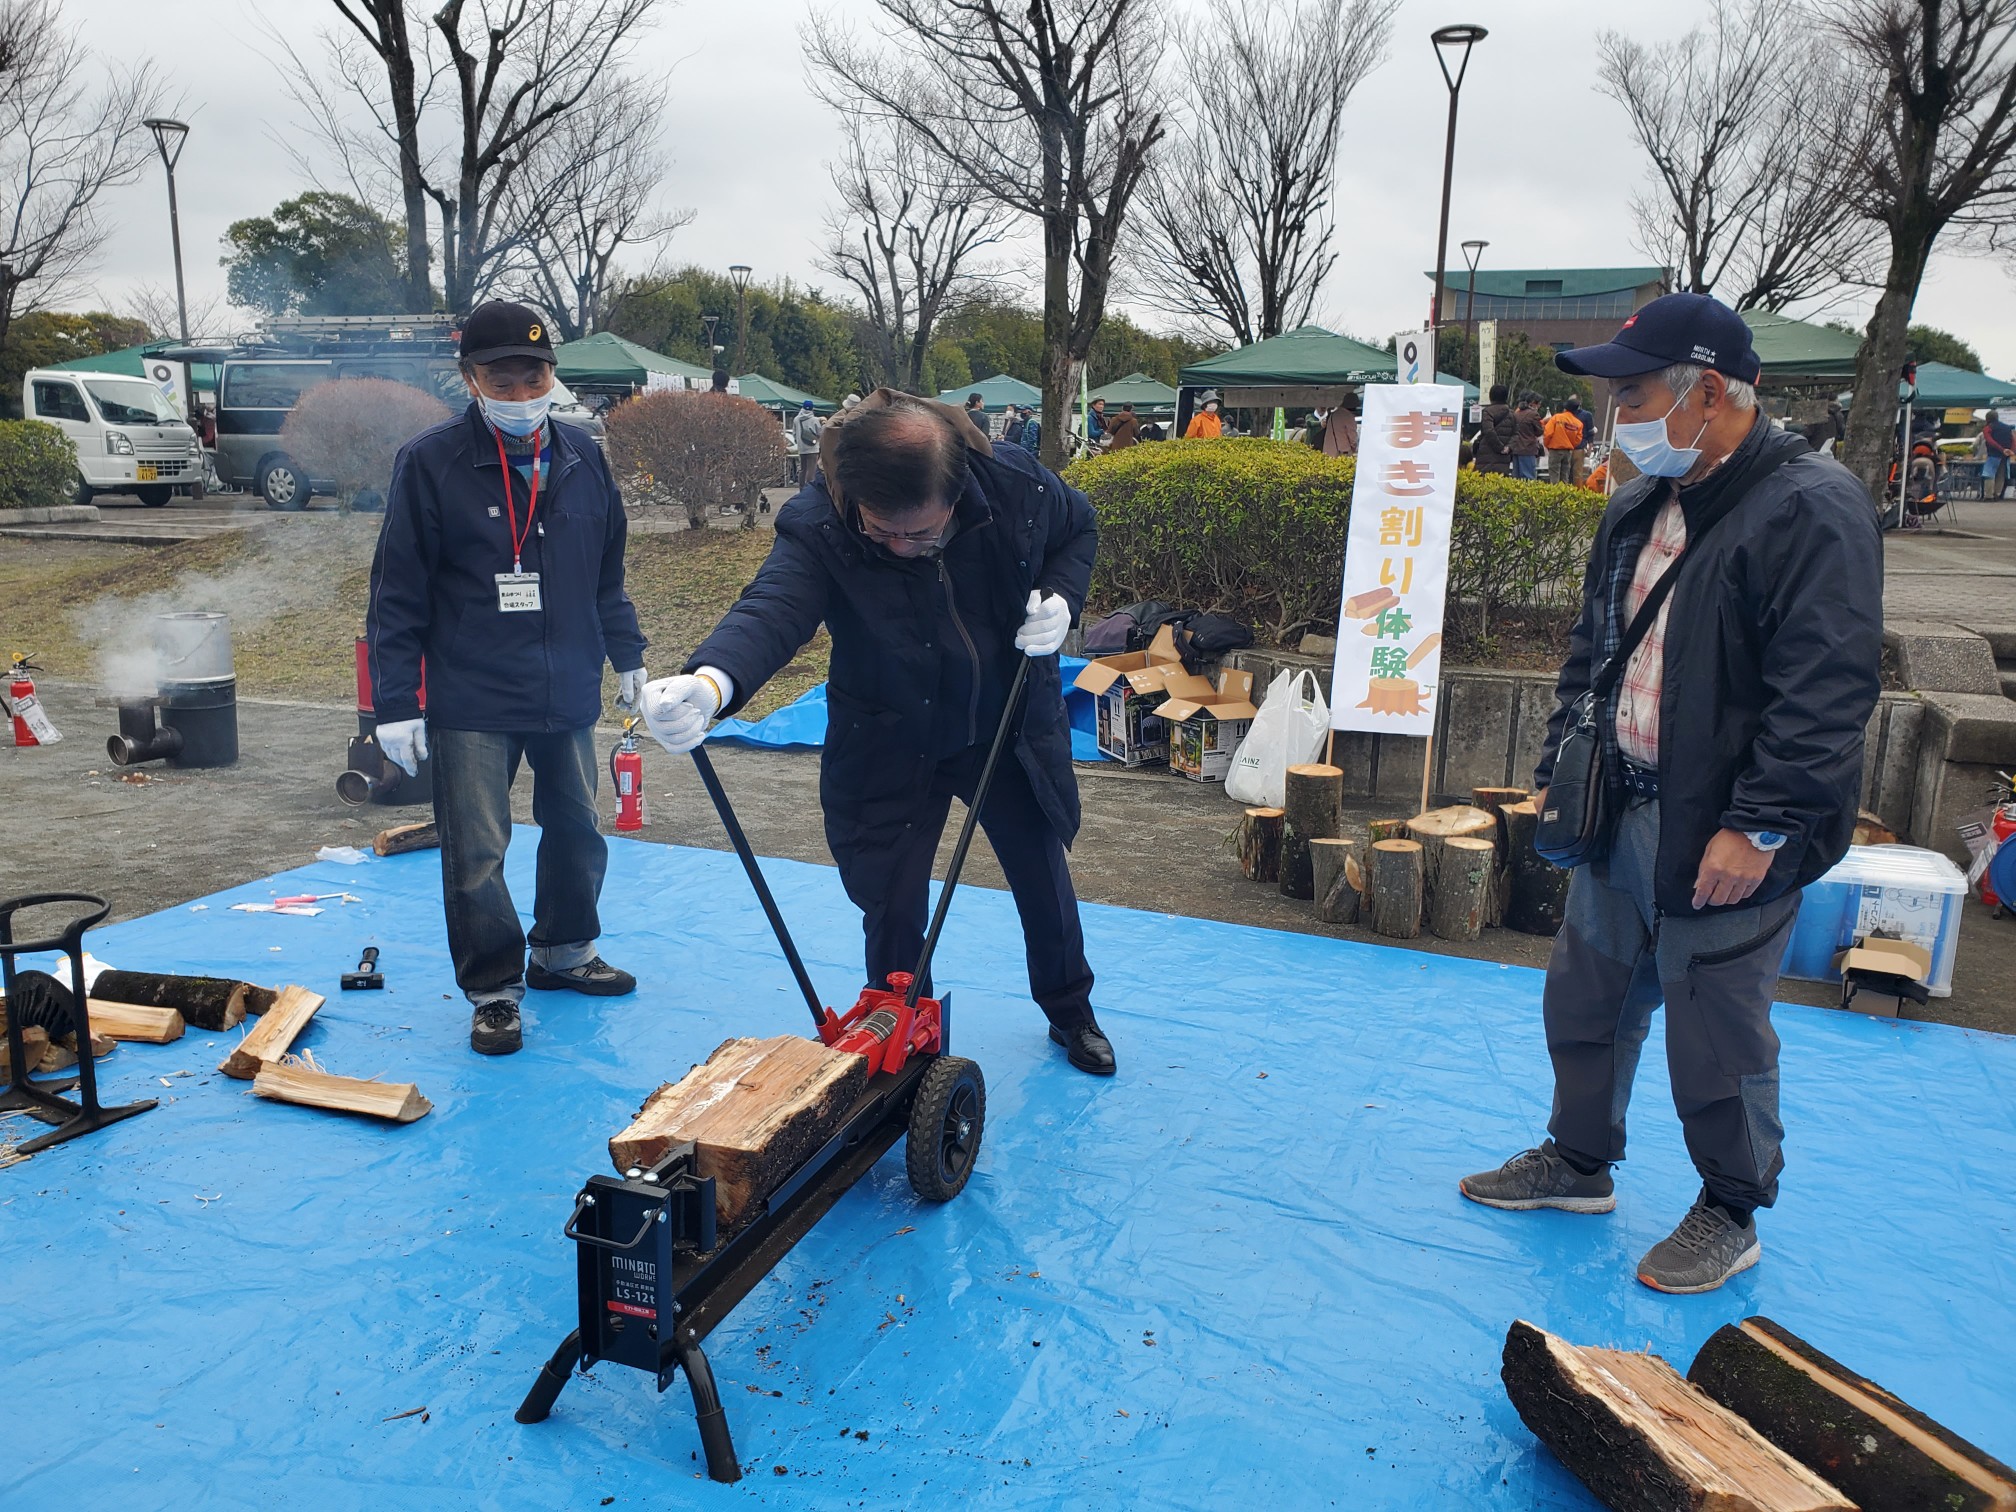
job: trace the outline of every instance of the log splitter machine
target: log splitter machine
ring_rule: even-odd
[[[906,1168],[914,1192],[926,1201],[947,1201],[962,1191],[977,1161],[984,1123],[985,1084],[978,1064],[950,1054],[950,996],[926,999],[921,992],[993,777],[1020,704],[1029,662],[1021,657],[913,972],[891,974],[886,988],[867,987],[844,1015],[823,1006],[703,745],[691,755],[814,1019],[819,1042],[869,1061],[868,1083],[830,1139],[787,1177],[741,1230],[724,1240],[717,1234],[714,1179],[697,1174],[694,1144],[677,1144],[653,1168],[587,1177],[563,1233],[577,1244],[578,1324],[544,1365],[514,1418],[524,1425],[544,1421],[572,1372],[606,1360],[652,1373],[662,1394],[680,1369],[686,1373],[709,1477],[730,1484],[741,1477],[724,1408],[701,1343],[893,1144],[906,1137]]]

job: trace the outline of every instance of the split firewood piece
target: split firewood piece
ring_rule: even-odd
[[[1394,938],[1415,938],[1420,934],[1423,902],[1423,869],[1421,845],[1413,840],[1382,840],[1370,845],[1371,925],[1375,933]]]
[[[1284,819],[1278,885],[1283,896],[1308,900],[1315,897],[1310,845],[1314,840],[1335,838],[1341,831],[1343,769],[1328,764],[1314,763],[1287,767],[1285,779]]]
[[[432,1111],[433,1104],[410,1083],[393,1083],[334,1075],[321,1070],[310,1055],[262,1064],[253,1080],[253,1092],[263,1098],[338,1111],[357,1113],[401,1123],[412,1123]]]
[[[1508,886],[1504,922],[1510,929],[1550,937],[1558,933],[1564,918],[1571,873],[1553,864],[1535,850],[1534,841],[1539,819],[1534,799],[1507,805],[1500,811],[1508,848]]]
[[[249,984],[235,980],[210,977],[169,975],[106,969],[90,985],[90,992],[109,1001],[176,1009],[189,1025],[215,1033],[239,1024],[247,1016]]]
[[[1577,1346],[1520,1320],[1512,1325],[1504,1345],[1501,1378],[1524,1424],[1614,1512],[1856,1512],[1855,1502],[1764,1438],[1738,1416],[1693,1387],[1657,1355]]]
[[[391,827],[378,833],[372,842],[373,850],[378,856],[383,857],[426,849],[439,848],[440,842],[437,827],[434,820]]]
[[[2016,1471],[1764,1317],[1723,1326],[1702,1345],[1687,1379],[1794,1458],[1824,1476],[1867,1512],[1913,1512],[1933,1508],[1962,1512],[2016,1512]]]
[[[220,1072],[241,1079],[253,1079],[269,1063],[278,1061],[288,1053],[294,1040],[325,1001],[323,997],[304,988],[291,985],[282,989],[274,1006],[261,1016],[256,1026],[243,1037],[219,1066]]]
[[[1354,924],[1359,922],[1363,879],[1362,866],[1358,859],[1361,842],[1344,838],[1316,838],[1309,843],[1312,868],[1312,892],[1319,918],[1332,924]]]
[[[1417,815],[1407,823],[1406,837],[1419,842],[1423,852],[1424,894],[1424,915],[1432,914],[1443,863],[1444,846],[1449,839],[1457,837],[1476,837],[1492,839],[1495,847],[1496,817],[1486,811],[1467,804],[1432,809]]]
[[[1882,818],[1869,810],[1858,810],[1858,816],[1851,843],[1855,845],[1885,845],[1899,843],[1899,836]]]
[[[20,1030],[22,1045],[23,1075],[32,1075],[40,1069],[49,1047],[47,1032],[37,1025],[23,1025]],[[11,1054],[7,1036],[0,1032],[0,1076],[12,1076]]]
[[[1476,941],[1481,935],[1494,885],[1497,851],[1495,844],[1480,836],[1453,836],[1442,842],[1436,886],[1428,906],[1430,931],[1441,939],[1456,941]]]
[[[1243,875],[1251,882],[1278,883],[1285,811],[1279,807],[1247,808],[1236,840],[1237,852]]]
[[[655,1166],[677,1143],[695,1143],[697,1174],[715,1179],[717,1222],[726,1231],[760,1215],[770,1194],[834,1133],[867,1085],[867,1060],[802,1036],[784,1036],[730,1039],[678,1082],[662,1085],[647,1099],[632,1123],[609,1140],[610,1157],[618,1172]]]
[[[118,1040],[158,1044],[169,1043],[181,1037],[186,1029],[183,1016],[177,1009],[126,1003],[93,997],[86,1000],[92,1035]]]
[[[70,1069],[78,1063],[76,1035],[72,1033],[49,1037],[38,1071],[45,1075]],[[91,1038],[93,1060],[104,1058],[117,1048],[118,1041],[111,1037],[94,1034]]]

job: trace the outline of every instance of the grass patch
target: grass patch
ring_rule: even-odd
[[[0,649],[32,651],[50,676],[102,683],[116,673],[120,648],[144,643],[147,618],[174,609],[216,609],[233,616],[234,658],[241,693],[347,704],[354,698],[353,637],[364,630],[375,519],[311,514],[270,520],[204,540],[161,547],[11,540],[0,546]],[[770,546],[768,531],[712,531],[631,537],[625,578],[648,641],[647,665],[656,676],[673,674],[754,576]],[[824,631],[752,701],[748,717],[758,717],[798,697],[826,676],[827,643]],[[613,717],[614,675],[604,669],[605,708]]]

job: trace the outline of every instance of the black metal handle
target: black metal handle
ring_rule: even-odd
[[[573,1213],[563,1230],[563,1235],[577,1242],[620,1253],[634,1250],[642,1241],[663,1211],[663,1206],[648,1211],[640,1228],[630,1241],[622,1244],[580,1231],[577,1226],[581,1214],[593,1204],[592,1194],[583,1193],[578,1200]]]
[[[824,1026],[825,1011],[747,839],[704,746],[695,746],[690,754],[735,850],[750,880],[816,1024]]]
[[[361,973],[369,973],[379,957],[379,951],[376,946],[365,947],[356,970]]]
[[[0,902],[0,954],[8,955],[51,951],[69,951],[80,942],[84,932],[102,922],[111,909],[109,903],[100,896],[82,893],[45,893],[20,897]],[[65,925],[60,934],[47,940],[17,941],[13,940],[13,917],[17,912],[62,903],[75,903],[87,905],[96,911],[80,914]]]
[[[1033,658],[1018,655],[1018,665],[972,801],[968,809],[905,1000],[908,1007],[914,1008],[919,997],[978,823],[979,816],[1018,709]]]

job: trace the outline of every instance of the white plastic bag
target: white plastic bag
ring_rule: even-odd
[[[1286,768],[1316,760],[1329,733],[1329,709],[1315,675],[1306,671],[1280,673],[1270,685],[1257,717],[1235,754],[1224,788],[1228,797],[1244,805],[1278,807],[1284,803]]]

